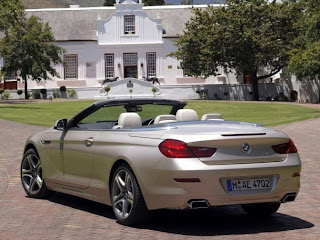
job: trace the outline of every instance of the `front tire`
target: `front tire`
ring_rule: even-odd
[[[242,207],[245,212],[252,216],[256,216],[254,217],[261,216],[265,216],[274,214],[279,208],[281,204],[282,203],[272,202],[270,203],[263,203],[247,204],[243,204]]]
[[[111,198],[113,210],[116,217],[119,223],[123,225],[135,225],[140,224],[144,222],[148,219],[149,213],[145,203],[140,189],[137,181],[130,167],[126,164],[121,164],[116,170],[113,175],[112,179],[111,190]]]
[[[34,149],[30,149],[25,152],[25,153],[22,160],[20,173],[22,185],[25,191],[29,197],[36,198],[44,198],[48,196],[51,192],[51,191],[47,189],[46,185],[43,179],[42,170],[42,165],[39,157],[37,153]]]

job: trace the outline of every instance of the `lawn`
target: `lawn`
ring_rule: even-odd
[[[266,126],[271,126],[314,118],[320,117],[320,109],[317,109],[289,104],[273,103],[274,102],[266,103],[236,102],[204,101],[195,100],[197,101],[188,101],[186,108],[191,108],[197,111],[199,117],[206,113],[222,113],[224,120],[230,120],[251,122],[260,123]],[[94,102],[93,100],[83,101],[67,101],[63,102],[49,102],[25,104],[13,104],[0,106],[0,118],[8,120],[20,122],[28,124],[52,127],[56,120],[62,118],[69,118],[73,116],[83,108]]]

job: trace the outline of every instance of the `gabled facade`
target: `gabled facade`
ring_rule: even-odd
[[[41,82],[30,82],[29,88],[56,88],[63,85],[69,87],[99,87],[102,79],[116,77],[123,79],[130,76],[139,79],[145,77],[157,77],[162,85],[191,84],[209,84],[231,82],[238,83],[235,75],[219,77],[211,77],[207,79],[196,78],[185,75],[184,70],[179,68],[180,63],[174,58],[166,56],[175,49],[174,40],[178,38],[178,34],[182,34],[185,24],[192,16],[191,6],[166,6],[144,7],[142,0],[137,3],[131,0],[126,0],[121,3],[117,2],[114,7],[86,8],[54,9],[26,10],[28,16],[34,15],[41,18],[44,22],[48,21],[56,38],[56,44],[66,49],[64,57],[67,66],[55,66],[60,77],[54,77],[53,81]],[[206,8],[206,5],[199,5],[200,8]]]
[[[174,42],[183,31],[186,23],[192,16],[192,6],[175,6],[177,5],[145,7],[141,0],[137,3],[132,0],[126,0],[121,3],[117,0],[114,7],[84,8],[74,8],[26,10],[27,16],[35,15],[45,22],[49,22],[56,40],[56,44],[66,49],[66,53],[63,57],[66,63],[65,67],[61,65],[55,66],[60,77],[53,77],[51,81],[29,81],[28,85],[30,89],[56,89],[63,86],[85,92],[91,92],[78,97],[94,97],[99,91],[102,80],[115,78],[124,79],[129,77],[143,80],[143,77],[157,77],[161,84],[161,91],[166,92],[166,96],[186,99],[199,97],[195,90],[204,90],[210,99],[225,99],[227,91],[228,99],[241,100],[250,100],[251,86],[245,77],[237,76],[233,73],[226,74],[221,68],[218,76],[212,76],[206,79],[189,76],[180,66],[180,61],[167,55],[176,49]],[[296,91],[298,100],[314,102],[319,100],[319,92],[315,88],[320,89],[319,81],[315,81],[311,85],[297,82],[294,78],[288,80],[284,78],[284,74],[278,74],[261,86],[261,99],[278,96],[279,92],[283,92],[288,96]],[[195,7],[204,9],[208,5],[198,5]],[[23,89],[23,84],[18,82],[18,88]],[[4,65],[4,61],[0,58],[0,67]]]

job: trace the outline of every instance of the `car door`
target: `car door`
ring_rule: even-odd
[[[87,188],[89,185],[92,178],[92,165],[93,157],[95,146],[95,141],[97,140],[100,133],[99,131],[94,131],[78,129],[71,129],[65,133],[62,143],[63,173],[64,171],[63,180],[66,185],[79,188]]]

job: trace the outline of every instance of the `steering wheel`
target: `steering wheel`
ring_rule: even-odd
[[[151,121],[148,122],[148,125],[150,125],[154,123],[154,119],[153,118],[149,120]]]

